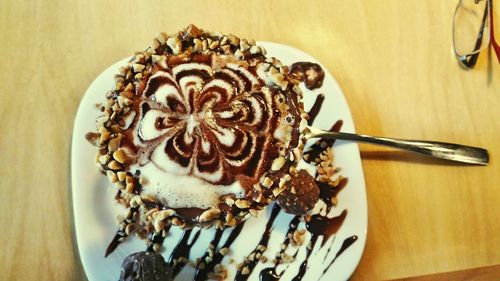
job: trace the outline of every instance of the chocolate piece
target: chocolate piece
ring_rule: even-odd
[[[277,200],[278,203],[285,212],[296,215],[303,215],[313,208],[319,198],[319,189],[313,177],[305,170],[299,170],[296,175],[292,177],[289,182],[288,180],[286,189],[278,195]]]
[[[325,74],[323,70],[319,64],[308,62],[298,62],[293,64],[290,71],[290,75],[294,78],[305,83],[305,86],[309,89],[313,90],[321,87],[324,79]]]
[[[123,262],[119,281],[168,281],[173,280],[172,275],[172,269],[167,264],[161,254],[147,251],[149,252],[138,252],[128,256]]]

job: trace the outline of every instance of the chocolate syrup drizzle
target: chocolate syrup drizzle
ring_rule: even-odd
[[[357,241],[358,237],[359,236],[354,235],[345,239],[341,247],[337,252],[334,258],[324,270],[320,278],[324,275],[333,264],[339,256],[355,242]]]
[[[192,229],[184,231],[182,236],[178,243],[172,252],[169,258],[168,263],[171,268],[172,268],[174,277],[182,270],[189,259],[191,247],[195,244],[200,235],[201,230],[197,231],[192,239],[191,243],[188,242],[192,231]],[[185,261],[180,259],[181,257],[185,258]]]
[[[118,229],[114,237],[106,249],[104,257],[106,257],[110,254],[117,248],[119,244],[125,240],[128,236],[124,229]],[[128,211],[127,217],[121,222],[130,223],[135,223],[135,218],[138,211],[138,210],[137,206],[136,208],[130,208],[129,213]]]
[[[277,266],[281,263],[282,257],[291,241],[291,238],[293,234],[297,229],[299,225],[300,221],[300,216],[296,216],[290,221],[288,230],[285,236],[285,239],[282,244],[286,246],[281,247],[280,251],[277,255],[273,267],[269,267],[264,269],[260,272],[259,277],[261,281],[268,281],[279,280],[284,272],[284,270],[281,275],[276,272]],[[293,257],[295,258],[298,252],[298,250]]]
[[[218,230],[217,231],[211,243],[217,252],[213,256],[210,262],[206,263],[205,267],[203,268],[198,267],[195,275],[193,280],[198,281],[206,280],[208,272],[213,272],[215,265],[219,264],[223,260],[224,256],[219,250],[223,248],[227,248],[229,249],[240,233],[244,225],[244,222],[238,225],[234,228],[233,228],[224,244],[218,249],[218,245],[222,236],[223,232]],[[208,251],[202,256],[201,261],[204,262],[209,255]]]
[[[313,125],[313,123],[315,119],[319,113],[322,106],[325,98],[324,94],[319,94],[316,98],[316,99],[313,105],[309,111],[308,113],[309,117],[308,124],[309,126]]]
[[[281,208],[276,204],[274,204],[271,214],[266,225],[265,230],[262,237],[257,246],[249,255],[254,254],[254,257],[258,252],[261,256],[267,247],[272,230],[273,224],[276,218],[280,214]],[[242,266],[237,272],[234,281],[244,281],[248,279],[252,272],[255,267],[260,260],[259,258],[255,258],[252,260],[245,260]],[[250,273],[245,275],[242,274],[242,270],[246,267]],[[264,250],[259,249],[259,245],[265,246]]]
[[[147,251],[154,251],[154,246],[155,244],[160,245],[162,245],[164,241],[165,237],[162,234],[162,232],[164,232],[167,233],[169,230],[171,226],[172,225],[167,225],[162,231],[158,233],[156,232],[154,233],[148,238],[149,242],[149,246],[147,247]]]

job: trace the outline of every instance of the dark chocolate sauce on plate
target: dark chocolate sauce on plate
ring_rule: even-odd
[[[308,124],[309,126],[313,125],[313,123],[315,119],[319,113],[323,104],[325,98],[324,94],[319,94],[316,98],[316,99],[313,105],[309,111],[308,113],[309,117]]]
[[[252,272],[255,267],[260,260],[260,258],[256,258],[257,253],[258,254],[262,255],[267,247],[272,231],[272,227],[275,220],[279,213],[280,213],[281,209],[276,203],[273,207],[271,214],[266,225],[265,230],[262,237],[257,246],[250,254],[251,255],[253,254],[255,258],[251,260],[246,259],[241,267],[237,272],[234,281],[244,281],[248,279]],[[243,275],[243,268],[247,268],[250,274]]]
[[[185,230],[181,238],[172,252],[169,258],[168,264],[172,268],[173,272],[173,276],[176,276],[183,268],[189,259],[191,248],[196,242],[200,235],[201,230],[197,231],[194,236],[191,242],[189,244],[189,239],[191,234],[193,230],[189,229],[190,230]]]
[[[319,64],[310,62],[297,62],[291,65],[290,75],[294,78],[300,81],[304,82],[306,87],[311,90],[319,88],[322,86],[325,74],[323,70]]]
[[[322,274],[322,276],[324,275],[337,259],[342,253],[350,247],[353,243],[357,241],[358,237],[359,236],[354,235],[345,239],[341,247],[337,252],[334,258],[324,270]]]
[[[218,250],[218,245],[222,236],[223,232],[222,230],[217,230],[212,241],[210,245],[213,245],[213,249],[218,251],[212,255],[210,262],[206,262],[206,258],[210,256],[208,251],[202,256],[201,261],[205,263],[205,265],[202,269],[198,264],[198,268],[194,277],[193,280],[199,281],[206,280],[208,272],[213,272],[216,264],[220,264],[225,255],[221,253],[220,249],[227,248],[228,250],[239,235],[245,223],[243,222],[234,227],[231,231],[227,239],[223,245]]]

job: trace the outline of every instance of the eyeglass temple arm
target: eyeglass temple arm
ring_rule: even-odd
[[[482,20],[478,35],[477,34],[476,42],[474,48],[474,53],[461,56],[459,58],[462,64],[469,68],[473,68],[475,65],[477,61],[479,56],[479,52],[475,52],[480,49],[482,42],[484,34],[484,30],[486,23],[489,10],[488,6],[491,7],[491,2],[493,0],[490,0],[486,3],[490,3],[490,5],[489,6],[487,5],[484,11]],[[491,19],[490,17],[490,21],[491,23]]]

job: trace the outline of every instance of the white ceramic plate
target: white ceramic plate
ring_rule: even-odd
[[[73,134],[71,168],[72,184],[71,188],[76,236],[80,257],[85,271],[89,280],[118,280],[121,264],[125,257],[134,252],[145,250],[145,242],[132,235],[108,257],[104,258],[105,250],[115,234],[117,227],[115,220],[117,214],[123,214],[125,210],[114,203],[115,190],[104,176],[97,172],[94,162],[95,148],[85,140],[84,135],[88,132],[96,130],[95,121],[99,113],[94,105],[103,101],[105,92],[113,87],[113,75],[118,72],[118,68],[126,63],[127,58],[107,68],[90,86],[81,101],[76,117]],[[342,168],[341,174],[348,178],[348,184],[339,194],[339,203],[335,211],[339,213],[344,209],[348,209],[348,215],[334,238],[321,249],[315,249],[309,259],[307,271],[302,280],[318,280],[324,268],[339,249],[346,238],[354,235],[358,235],[358,240],[342,254],[320,280],[345,280],[349,278],[358,264],[364,249],[367,229],[367,207],[364,178],[358,148],[355,143],[337,141],[334,146],[335,164]],[[341,131],[354,132],[354,127],[350,111],[338,84],[328,71],[323,67],[325,71],[325,79],[322,88],[311,91],[303,87],[306,111],[311,107],[319,93],[324,93],[325,99],[322,109],[314,123],[315,127],[327,129],[337,120],[342,119],[344,123]],[[262,235],[264,227],[270,214],[270,207],[265,214],[256,219],[252,218],[245,225],[241,233],[232,246],[230,255],[223,260],[226,265],[231,257],[238,263],[255,248]],[[287,65],[300,61],[318,62],[308,54],[291,47],[275,43],[259,42],[268,51],[268,55],[277,57]],[[268,248],[264,254],[271,260],[278,251],[286,233],[291,216],[281,212],[275,222]],[[203,230],[198,240],[191,250],[191,259],[201,256],[205,252],[215,230]],[[290,280],[296,275],[305,256],[305,244],[299,251],[296,261],[287,269],[281,280]],[[170,234],[164,242],[165,250],[163,254],[167,259],[183,231],[171,228]],[[175,280],[192,280],[195,270],[187,265]],[[258,280],[260,270],[272,264],[257,264],[249,280]],[[236,269],[234,265],[228,265],[229,273],[228,281],[233,279]],[[329,254],[326,258],[325,253],[331,247]],[[222,239],[222,244],[227,236],[226,232]],[[305,227],[300,224],[299,229]]]

